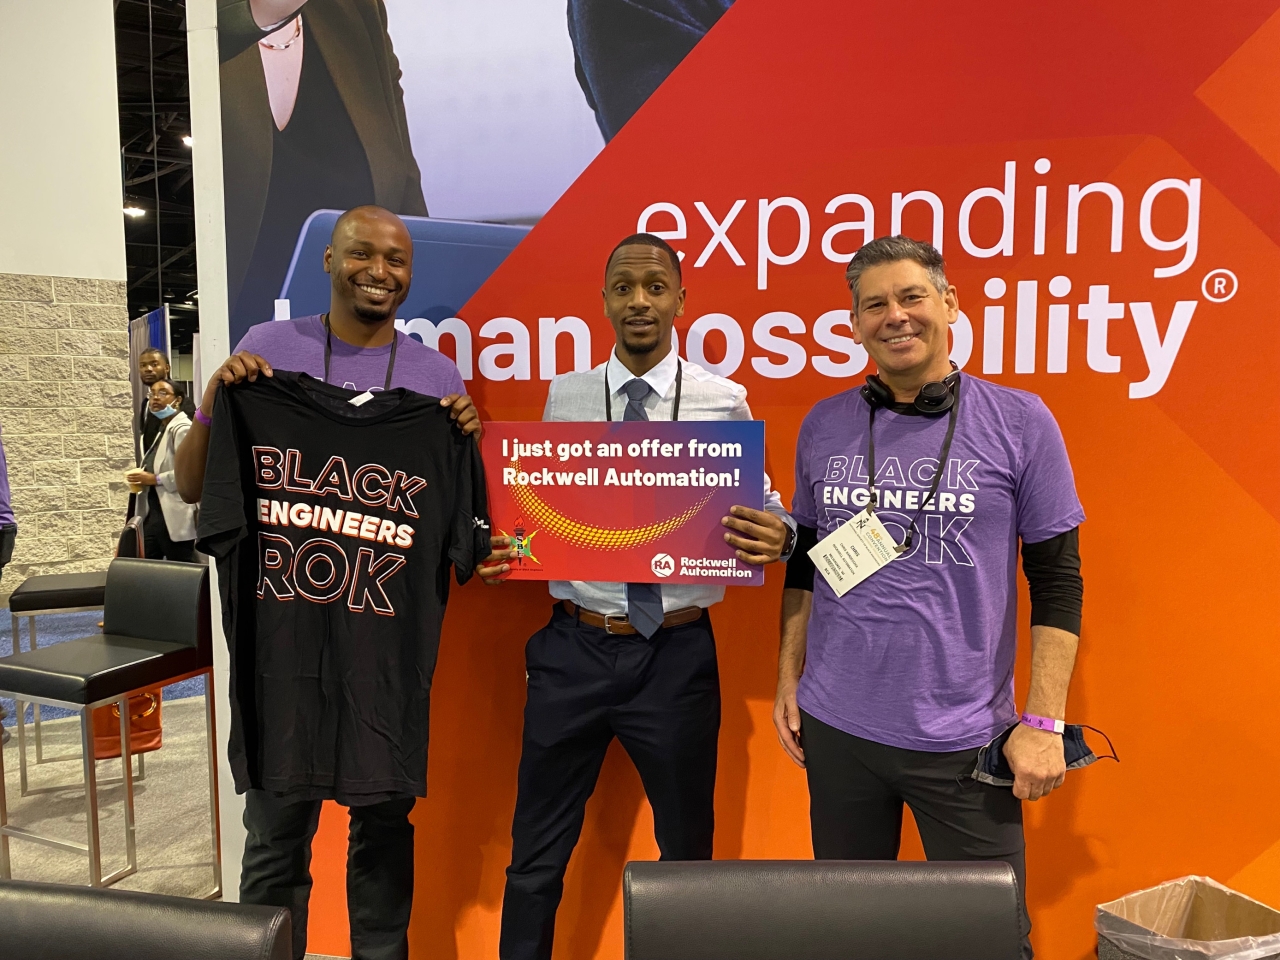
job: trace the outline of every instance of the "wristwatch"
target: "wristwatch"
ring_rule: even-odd
[[[779,560],[783,562],[787,561],[794,550],[797,538],[797,534],[795,529],[788,525],[786,527],[786,537]]]

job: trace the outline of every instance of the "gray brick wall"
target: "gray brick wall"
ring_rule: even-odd
[[[126,288],[123,282],[0,273],[0,421],[19,533],[13,558],[0,579],[0,606],[25,576],[104,569],[115,550],[116,538],[124,522],[128,496],[122,473],[134,465],[128,359]]]

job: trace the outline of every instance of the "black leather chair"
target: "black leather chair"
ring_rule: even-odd
[[[87,845],[41,836],[9,824],[4,785],[3,750],[0,754],[0,878],[10,879],[9,838],[32,840],[54,847],[88,854],[90,886],[105,886],[136,871],[133,786],[128,723],[121,723],[121,765],[125,791],[126,866],[104,878],[102,872],[91,710],[115,702],[123,718],[129,716],[128,697],[136,691],[204,675],[209,758],[210,814],[215,865],[213,897],[221,893],[212,676],[212,643],[208,567],[160,560],[118,558],[112,561],[106,577],[103,633],[0,658],[0,695],[71,709],[79,713],[87,815]],[[19,725],[19,751],[25,750]]]
[[[52,574],[28,577],[10,595],[10,607],[12,626],[12,654],[21,653],[21,620],[26,619],[30,650],[37,649],[37,616],[43,615],[89,611],[103,609],[107,571],[86,573]],[[79,758],[75,756],[46,757],[44,753],[40,704],[33,706],[36,764]],[[25,748],[25,703],[19,702],[15,705],[21,743]],[[21,790],[23,797],[28,793],[24,750]]]
[[[1018,960],[1021,946],[1017,889],[1012,868],[1002,862],[712,861],[704,862],[632,862],[624,873],[625,960],[863,960]]]
[[[16,958],[76,958],[80,960],[288,960],[292,956],[289,912],[283,908],[212,902],[157,895],[52,884],[0,881],[0,925],[4,955]]]

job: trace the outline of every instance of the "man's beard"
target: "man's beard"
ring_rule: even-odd
[[[637,343],[633,341],[624,341],[627,351],[634,355],[646,355],[654,351],[658,348],[662,341],[661,335],[657,335],[650,341]]]
[[[353,304],[353,312],[359,320],[370,324],[382,322],[394,315],[399,304],[390,304],[378,309],[358,304]]]

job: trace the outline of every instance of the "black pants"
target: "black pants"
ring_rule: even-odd
[[[501,960],[548,960],[551,955],[556,912],[562,895],[564,873],[581,831],[586,803],[593,792],[609,743],[616,735],[636,765],[653,811],[656,838],[663,860],[703,860],[712,858],[714,788],[720,715],[720,691],[714,639],[708,615],[690,624],[660,630],[651,638],[612,635],[569,616],[558,603],[549,624],[530,639],[526,648],[528,687],[516,809],[512,828],[513,848],[504,896],[499,951]]]
[[[408,956],[407,934],[413,897],[414,860],[413,827],[408,818],[416,799],[405,797],[367,806],[351,807],[347,870],[347,895],[353,960],[402,960]],[[244,822],[247,832],[240,887],[240,902],[287,907],[292,915],[294,960],[302,960],[306,952],[308,905],[312,884],[310,872],[311,848],[321,809],[321,801],[284,802],[261,790],[247,791]]]
[[[174,541],[170,537],[157,495],[152,487],[147,489],[148,503],[148,511],[143,521],[144,554],[146,558],[186,562],[194,562],[194,540]]]
[[[803,743],[810,796],[811,832],[816,860],[894,860],[899,852],[904,802],[912,810],[929,860],[999,860],[1011,864],[1018,882],[1024,960],[1031,960],[1030,924],[1025,905],[1025,847],[1021,804],[1010,788],[985,785],[969,777],[977,759],[977,749],[940,754],[886,746],[839,731],[801,710]]]
[[[6,565],[11,561],[16,541],[17,529],[17,524],[0,524],[0,575]]]

